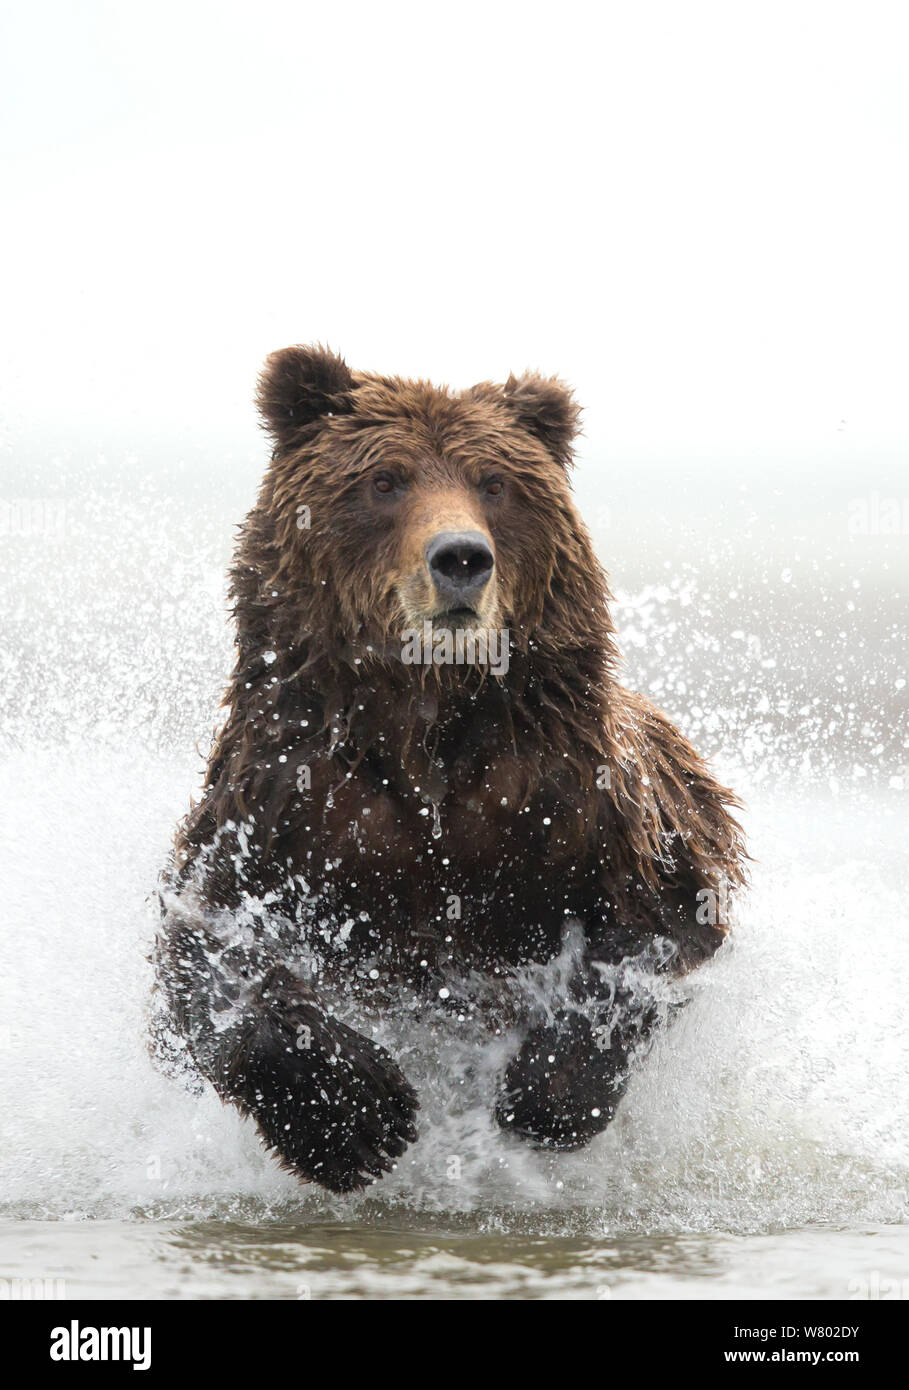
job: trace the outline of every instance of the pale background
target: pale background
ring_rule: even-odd
[[[568,1297],[737,1294],[843,1297],[884,1277],[908,1279],[909,1106],[906,603],[909,580],[909,81],[909,14],[903,4],[234,4],[0,3],[0,842],[4,927],[0,953],[0,1276],[66,1277],[71,1291],[295,1295],[302,1276],[317,1295],[488,1290]],[[255,374],[269,349],[316,339],[342,350],[352,365],[464,385],[531,366],[566,377],[587,409],[576,477],[579,497],[615,586],[627,681],[658,699],[745,798],[756,873],[731,950],[699,976],[685,1021],[651,1058],[607,1135],[563,1164],[509,1151],[480,1103],[453,1112],[446,1058],[405,1037],[407,1065],[423,1069],[425,1137],[383,1193],[387,1208],[303,1193],[272,1165],[238,1116],[153,1074],[142,1045],[156,875],[198,777],[231,654],[223,578],[232,540],[268,456],[250,404]],[[464,1158],[463,1183],[445,1177],[451,1152]],[[542,1246],[540,1231],[575,1242]]]

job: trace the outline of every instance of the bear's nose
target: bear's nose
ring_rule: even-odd
[[[426,548],[426,561],[438,595],[451,608],[468,607],[478,598],[491,576],[494,566],[493,550],[487,540],[480,532],[442,532],[435,536]]]

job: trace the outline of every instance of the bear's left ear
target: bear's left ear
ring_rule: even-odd
[[[581,411],[569,387],[556,377],[545,378],[533,373],[526,373],[519,377],[509,376],[504,388],[505,401],[523,426],[538,437],[562,465],[568,468],[573,463],[572,443],[578,431]]]
[[[294,444],[299,430],[321,416],[348,412],[354,407],[351,395],[354,385],[352,373],[341,357],[323,347],[317,346],[293,346],[270,354],[259,378],[256,401],[266,427],[280,445]]]

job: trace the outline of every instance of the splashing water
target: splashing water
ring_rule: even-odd
[[[691,1002],[641,1065],[613,1125],[583,1152],[540,1155],[497,1129],[490,1108],[508,1040],[478,1040],[454,1020],[427,1027],[395,1015],[382,1030],[421,1096],[420,1139],[378,1188],[344,1200],[300,1185],[264,1154],[251,1124],[214,1098],[157,1073],[144,1044],[157,874],[198,778],[199,756],[231,656],[221,594],[225,536],[207,542],[177,505],[155,511],[94,503],[90,525],[76,517],[53,566],[31,552],[18,554],[5,590],[2,729],[6,746],[0,803],[5,919],[0,976],[0,1203],[7,1219],[243,1221],[453,1223],[516,1237],[765,1232],[812,1223],[896,1223],[909,1216],[909,1014],[904,1005],[909,966],[905,832],[909,778],[894,769],[906,728],[891,713],[884,732],[861,733],[861,691],[836,691],[843,715],[825,740],[821,706],[802,717],[799,758],[794,712],[763,709],[767,684],[732,691],[679,640],[679,586],[622,595],[618,614],[631,656],[629,683],[652,688],[702,747],[720,747],[718,770],[749,802],[746,824],[756,865],[733,940],[685,986]],[[889,690],[896,672],[884,659],[873,674]],[[854,739],[864,739],[863,775],[856,777]],[[773,645],[770,626],[760,630],[761,661]],[[697,583],[689,581],[685,606],[699,604]],[[29,618],[15,618],[26,594]]]
[[[544,1156],[501,1134],[491,1117],[491,1100],[508,1040],[482,1043],[452,1020],[429,1027],[390,1019],[381,1032],[421,1094],[420,1139],[381,1186],[382,1200],[433,1211],[544,1212],[572,1229],[575,1216],[607,1229],[752,1230],[813,1220],[898,1221],[906,1212],[909,1112],[904,1081],[909,1027],[901,989],[909,959],[904,896],[882,883],[881,870],[901,850],[901,807],[879,808],[863,842],[854,843],[854,823],[827,802],[814,800],[782,810],[771,801],[755,806],[748,825],[759,865],[733,941],[687,984],[691,1002],[641,1065],[613,1126],[580,1155]],[[19,871],[12,935],[21,945],[2,972],[5,1063],[0,1098],[5,1127],[0,1169],[6,1211],[17,1215],[123,1217],[137,1211],[210,1217],[245,1211],[351,1212],[371,1197],[338,1200],[299,1185],[264,1156],[252,1127],[205,1090],[201,1096],[156,1073],[146,1055],[144,1033],[155,910],[153,888],[190,770],[99,749],[31,751],[9,760],[3,841]]]

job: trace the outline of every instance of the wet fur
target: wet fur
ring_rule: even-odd
[[[659,969],[682,973],[708,958],[724,940],[725,922],[701,920],[705,888],[720,905],[744,877],[742,837],[729,809],[737,803],[663,714],[619,683],[609,589],[572,499],[568,470],[579,413],[567,387],[533,375],[455,393],[420,382],[350,372],[341,359],[319,348],[295,348],[269,358],[259,386],[259,405],[276,445],[258,500],[240,532],[231,578],[238,656],[201,798],[179,831],[158,952],[161,990],[197,1064],[223,1096],[254,1116],[265,1139],[298,1174],[342,1191],[379,1175],[411,1139],[416,1098],[388,1053],[321,1013],[318,992],[294,965],[312,944],[305,903],[318,902],[322,921],[348,925],[337,966],[361,1004],[370,991],[355,963],[371,962],[382,984],[401,982],[437,1004],[440,985],[473,972],[503,972],[557,955],[568,918],[583,923],[586,944],[574,988],[579,1007],[546,1020],[525,1018],[525,1040],[506,1072],[496,1118],[533,1142],[573,1148],[608,1123],[626,1083],[631,1058],[653,1029],[650,1015],[612,1029],[609,1055],[593,1036],[589,1000],[615,1023],[617,1000],[602,988],[602,968],[658,948]],[[401,632],[419,589],[422,538],[450,515],[482,528],[496,548],[495,621],[511,633],[511,662],[503,677],[477,667],[402,665]],[[281,940],[260,924],[240,953],[213,924],[265,898]],[[298,1009],[309,1009],[316,1052],[307,1058],[285,1044]],[[369,481],[384,467],[405,479],[392,504],[377,500]],[[213,1032],[212,1017],[229,1004],[236,1022]],[[503,481],[502,501],[482,493],[490,473]]]

